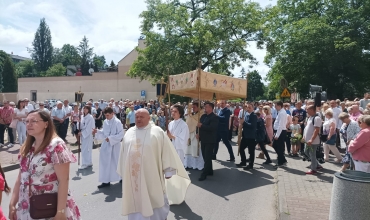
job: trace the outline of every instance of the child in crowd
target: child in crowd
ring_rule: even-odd
[[[3,190],[6,194],[8,194],[10,193],[10,189],[5,179],[5,175],[2,169],[1,164],[0,167],[0,220],[6,220],[6,218],[2,210],[1,205],[2,198],[2,194]]]
[[[292,133],[291,134],[291,142],[293,155],[291,156],[298,157],[298,153],[300,149],[300,142],[302,137],[301,134],[301,128],[299,124],[298,123],[298,116],[294,116],[292,120],[292,124],[290,125],[290,129]]]

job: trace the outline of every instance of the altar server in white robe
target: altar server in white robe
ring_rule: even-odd
[[[111,182],[121,181],[121,177],[116,172],[118,164],[119,155],[121,146],[121,142],[123,138],[124,134],[123,126],[120,120],[116,118],[112,107],[106,107],[104,110],[104,114],[106,118],[103,124],[103,128],[100,130],[94,129],[95,139],[98,140],[103,141],[101,145],[99,159],[99,180],[102,184],[98,186],[98,188],[109,187]]]
[[[95,127],[95,121],[92,115],[91,114],[91,107],[89,106],[84,106],[83,111],[83,115],[80,122],[78,123],[78,127],[80,130],[79,135],[81,138],[81,157],[82,161],[81,165],[78,169],[85,169],[92,166],[92,156],[93,140],[93,136],[92,132]]]
[[[145,109],[139,109],[136,113],[135,126],[129,129],[123,139],[118,168],[117,172],[122,176],[123,183],[122,186],[122,215],[128,215],[128,220],[165,220],[169,212],[169,205],[174,204],[180,204],[184,201],[187,189],[190,184],[190,179],[181,162],[172,143],[162,129],[152,123],[149,123],[150,119],[149,112]]]
[[[205,113],[204,112],[201,108],[200,113],[200,115],[199,114],[199,106],[198,102],[192,102],[191,107],[187,107],[190,111],[187,118],[186,122],[188,126],[189,130],[189,139],[188,143],[187,150],[185,153],[185,160],[184,167],[189,168],[201,170],[204,168],[204,160],[199,146],[198,148],[198,139],[196,133],[196,128],[198,124],[198,117],[203,115]]]
[[[174,105],[173,105],[171,109],[171,113],[172,117],[174,120],[169,123],[167,133],[168,137],[171,139],[174,146],[183,164],[184,164],[185,158],[185,154],[187,150],[188,144],[189,134],[189,130],[188,126],[184,120],[182,119],[184,115],[184,110],[183,106],[176,104]]]

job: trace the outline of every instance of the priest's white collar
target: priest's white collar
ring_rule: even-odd
[[[150,128],[152,125],[149,121],[148,125],[147,125],[144,127],[140,127],[140,128],[136,126],[135,125],[136,129],[140,130],[144,130]]]

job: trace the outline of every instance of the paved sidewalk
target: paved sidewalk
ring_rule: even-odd
[[[304,161],[300,158],[292,158],[288,156],[287,158],[288,162],[287,167],[282,167],[277,169],[278,191],[280,219],[301,220],[318,220],[316,219],[324,220],[329,218],[329,214],[333,179],[333,174],[342,166],[333,162],[335,158],[331,158],[331,162],[327,162],[320,165],[325,168],[321,170],[315,175],[306,175],[305,173],[309,168],[310,162]]]

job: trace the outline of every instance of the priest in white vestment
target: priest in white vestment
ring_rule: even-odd
[[[123,181],[122,188],[122,199],[123,204],[122,215],[128,215],[128,220],[162,220],[166,219],[169,212],[169,204],[180,204],[184,201],[187,189],[190,184],[190,180],[172,143],[162,129],[152,123],[149,123],[150,119],[149,112],[145,109],[140,109],[136,111],[135,119],[136,125],[128,130],[123,140],[117,172],[121,175]]]
[[[123,138],[124,134],[123,126],[120,120],[116,118],[112,108],[107,106],[104,110],[104,114],[106,118],[103,124],[103,128],[100,130],[94,129],[95,139],[103,141],[101,145],[99,159],[99,180],[102,184],[97,187],[100,188],[110,186],[110,182],[120,181],[121,177],[116,172],[118,164],[120,148],[121,148],[121,142]]]
[[[202,109],[199,116],[199,105],[196,101],[192,103],[192,108],[189,108],[188,117],[186,121],[187,124],[189,129],[189,137],[187,149],[185,153],[185,157],[184,166],[187,168],[189,168],[201,170],[204,168],[204,161],[200,147],[198,147],[198,139],[196,133],[196,129],[198,122],[199,118],[197,118],[201,116],[205,113]]]
[[[95,121],[92,115],[91,114],[91,107],[89,106],[84,106],[83,111],[83,115],[80,122],[78,123],[80,131],[79,134],[81,138],[81,160],[81,165],[78,169],[85,169],[88,167],[92,166],[92,156],[93,140],[93,136],[92,132],[95,127]]]
[[[184,164],[185,160],[185,154],[187,150],[188,144],[189,134],[189,130],[188,126],[184,120],[182,119],[184,115],[184,108],[180,105],[177,104],[172,106],[171,111],[171,115],[174,120],[169,123],[167,133],[168,137],[171,139],[174,146],[183,164]]]

